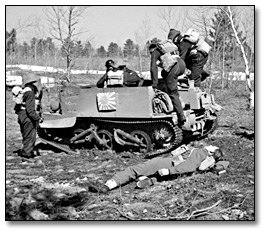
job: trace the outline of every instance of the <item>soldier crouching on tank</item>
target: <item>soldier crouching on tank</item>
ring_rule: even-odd
[[[197,87],[200,87],[202,81],[203,81],[208,77],[211,75],[205,71],[204,67],[207,62],[208,58],[208,52],[205,51],[196,46],[199,40],[199,38],[198,37],[197,41],[192,42],[188,39],[188,35],[191,31],[195,31],[191,29],[187,30],[189,31],[183,35],[182,36],[180,31],[174,29],[170,29],[168,36],[168,38],[172,40],[177,46],[179,51],[179,56],[185,61],[187,69],[189,69],[191,73],[188,76],[190,80],[194,81],[194,85]],[[206,45],[208,44],[201,39],[202,42]],[[199,33],[198,36],[199,37]]]
[[[42,122],[40,101],[42,96],[41,80],[38,76],[32,73],[23,74],[22,78],[23,82],[22,87],[24,91],[22,98],[22,104],[16,104],[14,108],[15,112],[18,116],[18,121],[23,140],[22,141],[22,148],[19,152],[19,155],[23,158],[29,159],[34,157],[34,151],[36,139],[36,129],[40,122]]]
[[[165,86],[164,91],[168,94],[171,99],[175,112],[176,110],[179,125],[181,126],[185,123],[186,119],[186,118],[183,111],[182,105],[180,101],[179,96],[177,84],[177,78],[185,72],[185,67],[186,69],[185,62],[179,57],[178,56],[177,61],[177,62],[169,71],[165,71],[164,68],[161,72],[161,76],[164,78],[165,82]],[[160,64],[162,53],[158,48],[157,46],[157,42],[153,41],[151,41],[151,43],[149,47],[149,51],[151,55],[151,60],[150,71],[152,82],[152,86],[154,90],[157,88],[158,84],[158,65]]]
[[[149,186],[154,185],[158,178],[171,175],[189,173],[193,172],[197,170],[204,171],[214,167],[218,171],[224,170],[228,167],[229,163],[228,161],[222,161],[223,153],[220,148],[211,145],[203,147],[193,148],[182,145],[177,149],[173,151],[166,156],[157,157],[142,163],[137,164],[117,173],[104,184],[100,189],[96,186],[90,183],[88,190],[91,192],[98,192],[104,194],[115,188],[137,179],[139,180],[136,184],[138,188],[144,188]]]

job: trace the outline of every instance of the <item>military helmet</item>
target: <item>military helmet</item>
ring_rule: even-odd
[[[106,61],[105,66],[106,68],[115,67],[115,62],[112,60],[110,59]]]
[[[27,74],[23,74],[22,79],[22,87],[26,87],[24,86],[29,83],[38,82],[40,79],[40,77],[33,73],[25,73]]]
[[[168,39],[170,39],[174,42],[177,36],[181,36],[181,32],[177,30],[173,29],[170,29],[169,33],[168,34]]]

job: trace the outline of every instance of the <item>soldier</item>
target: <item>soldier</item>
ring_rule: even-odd
[[[145,162],[137,164],[117,173],[102,186],[99,191],[96,186],[91,184],[89,187],[89,191],[94,192],[106,193],[113,189],[117,187],[125,184],[133,180],[140,179],[137,183],[137,187],[142,188],[147,187],[145,186],[153,185],[156,180],[153,176],[165,176],[177,174],[191,173],[198,169],[199,170],[203,171],[213,167],[219,163],[224,169],[228,166],[228,162],[224,161],[219,161],[223,158],[223,154],[220,148],[210,145],[209,146],[194,148],[187,148],[186,146],[182,146],[179,148],[171,152],[169,155],[165,156],[157,157]]]
[[[17,101],[14,108],[15,112],[18,116],[18,121],[23,140],[22,141],[22,148],[18,154],[23,158],[29,159],[35,157],[33,152],[35,147],[36,137],[36,129],[42,119],[41,118],[41,109],[40,102],[42,94],[41,83],[40,78],[36,75],[32,73],[27,73],[22,76],[23,82],[22,86],[23,90],[21,95],[22,97],[21,101]]]
[[[99,88],[103,88],[105,85],[106,80],[107,82],[108,76],[108,72],[110,71],[114,71],[112,72],[119,71],[117,70],[123,71],[123,85],[126,86],[138,86],[140,82],[142,83],[143,81],[135,71],[131,70],[124,65],[120,65],[116,66],[116,63],[112,60],[110,59],[106,61],[105,65],[106,69],[106,73],[99,79],[96,85]]]
[[[106,72],[98,81],[96,84],[97,87],[99,88],[103,88],[105,84],[105,83],[107,80],[107,73],[110,71],[115,71],[118,69],[115,67],[115,63],[114,61],[110,59],[111,60],[108,60],[105,62]]]
[[[191,73],[189,77],[190,80],[194,80],[194,85],[199,87],[202,81],[206,79],[209,75],[203,68],[207,62],[208,58],[208,54],[210,47],[203,39],[199,39],[199,34],[190,28],[182,37],[180,31],[174,29],[170,29],[168,36],[168,38],[172,40],[177,46],[179,51],[179,56],[185,61],[187,69],[189,69]]]
[[[175,110],[177,114],[179,126],[181,126],[185,123],[186,119],[183,110],[182,105],[180,101],[179,96],[177,84],[177,77],[183,74],[185,71],[186,66],[185,63],[179,56],[175,55],[174,56],[176,63],[174,63],[172,67],[167,69],[164,68],[164,63],[162,63],[162,56],[168,53],[162,52],[158,46],[158,42],[151,42],[149,49],[151,56],[150,72],[152,81],[152,86],[155,90],[158,86],[158,65],[160,65],[164,69],[161,71],[161,75],[165,82],[165,88],[161,90],[163,90],[168,94],[171,99],[172,102]],[[171,61],[170,59],[167,61]],[[169,52],[168,55],[170,54]]]

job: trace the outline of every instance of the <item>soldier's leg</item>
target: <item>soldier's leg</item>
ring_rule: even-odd
[[[195,81],[194,82],[195,86],[199,87],[200,85],[201,79],[201,75],[204,71],[203,68],[206,63],[208,59],[208,56],[206,56],[206,57],[199,52],[191,58],[189,64],[190,68],[189,68],[191,72],[190,79]]]
[[[177,77],[182,74],[184,73],[185,68],[185,64],[183,64],[177,63],[171,70],[168,74],[165,80],[166,80],[167,87],[168,89],[168,93],[172,101],[173,105],[178,117],[179,121],[179,123],[183,123],[186,119],[184,115],[182,105],[179,98],[179,95],[177,83]]]
[[[112,180],[119,186],[129,182],[136,179],[140,176],[150,176],[155,174],[159,169],[172,167],[172,157],[170,156],[168,157],[160,157],[154,158],[150,160],[127,168],[123,171],[117,173],[110,179]]]
[[[32,122],[28,117],[23,124],[22,130],[23,142],[22,140],[23,146],[21,153],[21,156],[28,158],[34,157],[33,156],[33,151],[35,146],[36,136],[36,129]]]

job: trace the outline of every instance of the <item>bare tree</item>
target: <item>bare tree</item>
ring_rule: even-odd
[[[161,30],[168,34],[169,30],[169,29],[174,28],[179,30],[183,32],[184,31],[186,30],[189,23],[188,20],[189,10],[192,8],[183,6],[182,7],[176,6],[166,6],[161,8],[160,8],[157,15],[161,20],[162,22],[160,26]]]
[[[19,18],[12,27],[10,33],[6,31],[6,51],[12,44],[13,50],[13,54],[12,52],[9,56],[11,60],[12,61],[17,55],[17,53],[15,53],[17,46],[17,41],[18,35],[22,34],[23,33],[36,27],[36,25],[37,19],[33,17],[29,17],[25,19],[23,19]],[[8,14],[8,7],[6,13]]]
[[[139,59],[140,67],[140,71],[141,73],[143,68],[142,63],[142,51],[146,56],[147,52],[147,48],[145,47],[146,45],[147,40],[149,40],[151,35],[151,23],[149,18],[146,14],[145,16],[140,27],[140,29],[135,32],[135,39],[137,43],[139,46]]]
[[[243,59],[245,63],[245,72],[247,84],[250,94],[249,101],[249,105],[251,108],[254,107],[254,93],[251,85],[250,76],[250,67],[249,62],[247,58],[247,54],[243,45],[243,42],[241,42],[240,38],[239,38],[237,30],[235,26],[235,23],[233,18],[233,14],[232,10],[230,6],[225,7],[227,8],[221,8],[226,14],[230,21],[236,40],[240,47],[242,54]]]
[[[25,31],[29,29],[31,29],[37,27],[37,21],[39,21],[39,18],[35,17],[29,17],[25,19],[18,19],[18,20],[15,25],[14,28],[16,29],[17,33],[20,33]]]
[[[251,50],[249,61],[249,64],[251,64],[253,59],[254,51],[254,7],[252,6],[246,6],[239,9],[242,9],[238,11],[237,14],[240,18],[239,24],[242,26],[241,29],[245,36],[245,41],[243,41],[243,43],[247,43]]]
[[[67,76],[70,81],[70,72],[74,62],[75,58],[72,52],[72,48],[77,38],[83,32],[78,29],[78,25],[79,21],[87,7],[88,6],[51,6],[49,10],[45,10],[43,11],[46,17],[47,23],[48,21],[49,31],[50,35],[55,39],[59,41],[64,52],[66,57],[67,71]]]
[[[187,15],[187,22],[190,23],[186,26],[189,28],[193,28],[202,34],[203,36],[208,37],[209,31],[209,30],[211,27],[211,18],[213,14],[217,9],[216,7],[212,6],[211,7],[207,6],[193,6],[195,7],[191,7],[192,13]]]

